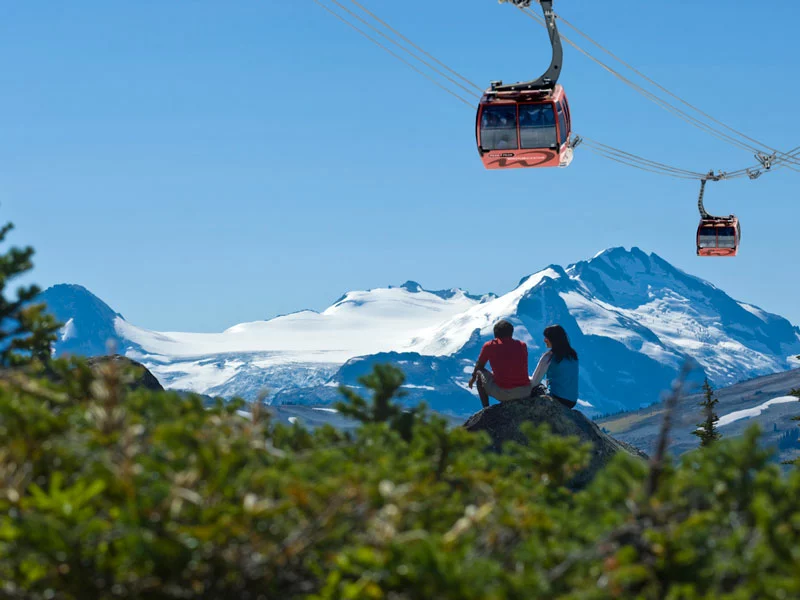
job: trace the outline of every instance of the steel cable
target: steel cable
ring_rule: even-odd
[[[669,103],[627,78],[607,64],[595,57],[564,35],[560,34],[561,39],[570,45],[588,58],[631,87],[664,109],[705,132],[749,152],[757,153],[761,150],[744,143],[724,133],[720,132],[712,127]],[[544,20],[534,13],[524,8],[519,9],[527,16],[541,25],[546,26]]]
[[[707,174],[671,166],[624,151],[588,138],[583,138],[589,151],[610,160],[628,166],[652,173],[687,180],[703,180]],[[466,105],[473,108],[474,104],[464,98],[362,30],[356,25],[319,0],[313,1],[379,47]],[[479,94],[465,88],[393,39],[387,36],[373,25],[343,6],[336,0],[330,0],[335,4],[418,61],[474,97],[480,97]],[[373,13],[354,0],[350,1],[419,51],[479,91],[478,86],[465,78],[412,42]],[[584,50],[562,35],[562,39],[610,72],[635,88],[639,88],[646,94],[652,94],[619,74],[613,69]],[[760,167],[756,166],[727,173],[724,178],[731,179],[748,175]],[[794,158],[800,156],[799,147],[786,155]],[[788,166],[782,160],[773,169]],[[528,16],[538,21],[537,15],[525,12]],[[670,107],[677,111],[681,111],[666,103]]]
[[[483,89],[448,66],[427,52],[368,9],[355,0],[351,0],[351,2],[395,34],[420,52],[463,81],[474,88],[482,94]]]
[[[758,145],[794,162],[794,158],[793,151],[785,153],[762,142],[734,128],[719,120],[690,103],[657,82],[633,66],[628,63],[561,16],[557,15],[558,19],[578,34],[617,61],[660,90],[709,120],[745,139]]]
[[[617,162],[626,166],[657,174],[685,180],[698,180],[698,178],[694,176],[681,175],[660,170],[653,169],[628,161],[622,159],[607,153],[601,151],[591,146],[587,146],[587,150],[604,158],[610,160]]]
[[[475,92],[465,87],[423,59],[419,57],[401,44],[384,33],[379,29],[358,15],[353,12],[343,5],[337,0],[329,0],[347,13],[371,29],[376,33],[408,54],[413,58],[417,60],[439,75],[443,77],[456,86],[465,92],[474,96],[479,97]]]
[[[602,150],[611,152],[640,162],[647,163],[654,167],[657,167],[661,169],[695,177],[702,177],[704,174],[697,172],[670,166],[665,164],[642,157],[613,147],[596,141],[586,137],[582,136],[584,142],[597,148]]]
[[[759,147],[751,146],[718,130],[678,108],[635,83],[605,63],[595,57],[562,34],[561,38],[570,45],[642,95],[676,116],[721,140],[758,155],[763,153]],[[796,156],[791,153],[784,153],[745,135],[717,120],[680,98],[630,65],[558,15],[558,18],[592,43],[650,83],[702,115],[730,130],[744,138],[758,143],[760,147],[768,149],[781,156],[781,161],[800,165],[800,160],[796,160]],[[546,22],[529,9],[519,7],[526,15],[546,28]],[[791,169],[800,172],[800,170],[787,165]]]
[[[375,39],[326,5],[319,0],[312,0],[318,5],[368,39],[394,57],[402,62],[437,86],[453,96],[466,105],[472,107],[473,103],[465,99],[455,92],[446,87],[434,78],[400,56]]]

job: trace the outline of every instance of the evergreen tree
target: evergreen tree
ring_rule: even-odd
[[[405,392],[400,389],[405,379],[403,372],[390,364],[379,364],[374,366],[373,372],[357,379],[363,386],[372,391],[373,395],[372,402],[368,401],[351,389],[343,385],[338,388],[347,401],[336,403],[335,408],[343,415],[352,417],[364,423],[388,423],[391,429],[397,431],[406,442],[411,438],[413,425],[416,417],[426,409],[423,405],[406,410],[393,400],[405,397]]]
[[[0,367],[12,367],[24,365],[34,362],[44,362],[50,357],[51,345],[56,339],[56,333],[60,326],[52,316],[46,313],[46,305],[32,303],[42,290],[35,285],[17,288],[15,299],[6,298],[5,291],[9,281],[29,271],[33,267],[31,259],[34,253],[31,247],[20,248],[12,247],[0,257]],[[7,234],[13,229],[13,225],[9,223],[0,228],[0,242],[4,241]]]
[[[719,400],[714,396],[713,389],[706,377],[703,386],[703,390],[704,398],[700,405],[703,409],[705,418],[703,422],[697,424],[698,429],[692,432],[695,435],[701,439],[701,447],[707,447],[722,437],[716,426],[719,418],[715,411],[715,407]]]

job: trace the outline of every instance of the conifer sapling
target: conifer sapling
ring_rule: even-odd
[[[722,437],[718,430],[716,425],[719,420],[719,418],[715,411],[715,407],[719,400],[714,395],[714,391],[706,377],[703,386],[703,392],[704,398],[700,405],[703,409],[705,418],[702,422],[697,424],[698,429],[691,433],[701,439],[700,447],[707,447]]]

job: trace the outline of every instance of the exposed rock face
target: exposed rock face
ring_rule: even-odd
[[[128,389],[134,390],[143,388],[154,391],[165,391],[159,382],[148,369],[141,364],[126,357],[119,355],[111,355],[109,356],[99,356],[88,359],[88,363],[94,371],[101,366],[107,364],[112,363],[122,370],[129,370],[134,373],[134,379],[128,387]]]
[[[622,451],[643,459],[648,458],[645,454],[634,447],[614,439],[601,431],[598,426],[579,411],[569,409],[548,397],[537,397],[494,405],[473,415],[465,422],[464,427],[471,432],[486,431],[492,439],[491,449],[500,452],[503,442],[512,441],[525,444],[526,440],[520,429],[520,425],[525,422],[549,425],[552,432],[562,436],[576,436],[581,443],[590,442],[593,448],[591,461],[588,467],[575,478],[573,486],[580,487],[588,483],[601,468],[618,452]]]

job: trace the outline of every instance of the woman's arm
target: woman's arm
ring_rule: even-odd
[[[549,351],[542,355],[533,375],[531,376],[530,381],[531,385],[535,386],[539,385],[542,381],[546,373],[550,363],[551,357],[551,352]]]

